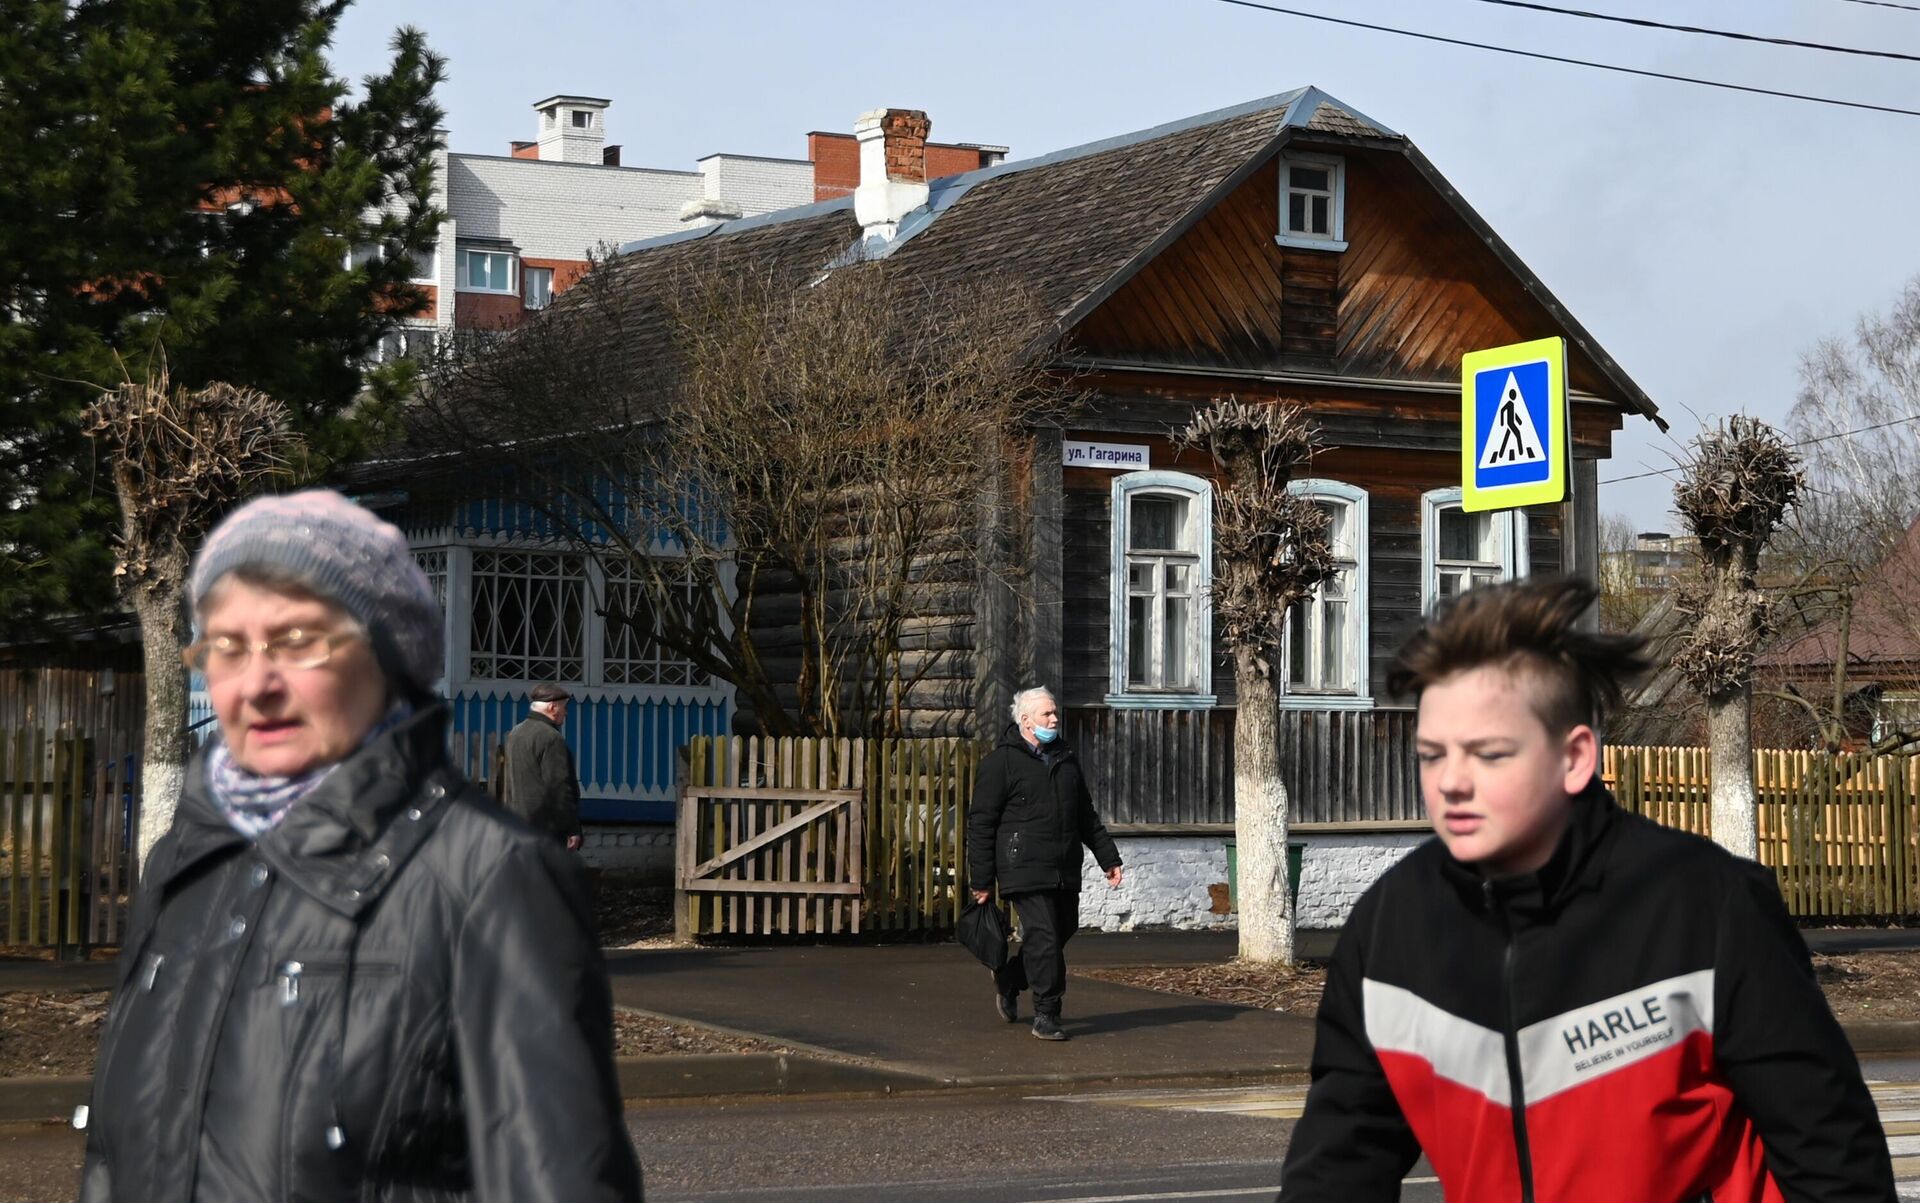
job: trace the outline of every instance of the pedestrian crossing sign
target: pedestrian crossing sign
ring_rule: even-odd
[[[1566,494],[1568,447],[1565,340],[1555,337],[1471,352],[1462,357],[1462,456],[1463,510],[1474,512],[1562,501]]]

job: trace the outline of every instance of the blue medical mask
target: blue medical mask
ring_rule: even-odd
[[[1036,726],[1033,733],[1036,740],[1043,745],[1051,743],[1059,736],[1058,728],[1041,728]]]

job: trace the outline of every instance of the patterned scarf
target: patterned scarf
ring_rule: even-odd
[[[320,785],[345,759],[314,768],[303,774],[289,777],[256,775],[235,763],[222,737],[214,743],[207,758],[207,782],[214,802],[237,832],[254,841],[278,825],[290,808]],[[363,749],[413,715],[413,706],[399,699],[361,741],[358,748]]]

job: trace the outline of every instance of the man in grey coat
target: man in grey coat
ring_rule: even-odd
[[[538,829],[548,832],[574,851],[582,846],[579,806],[580,789],[574,758],[562,732],[571,695],[563,687],[548,683],[532,689],[530,715],[510,732],[506,742],[507,808]]]

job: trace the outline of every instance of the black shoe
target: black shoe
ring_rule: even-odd
[[[1039,1039],[1051,1041],[1066,1041],[1070,1036],[1059,1027],[1056,1017],[1037,1013],[1032,1024],[1032,1034]]]
[[[1008,1023],[1015,1023],[1019,1021],[1018,1006],[1019,995],[1017,991],[1013,992],[1001,992],[996,989],[996,1008],[1001,1018]]]

